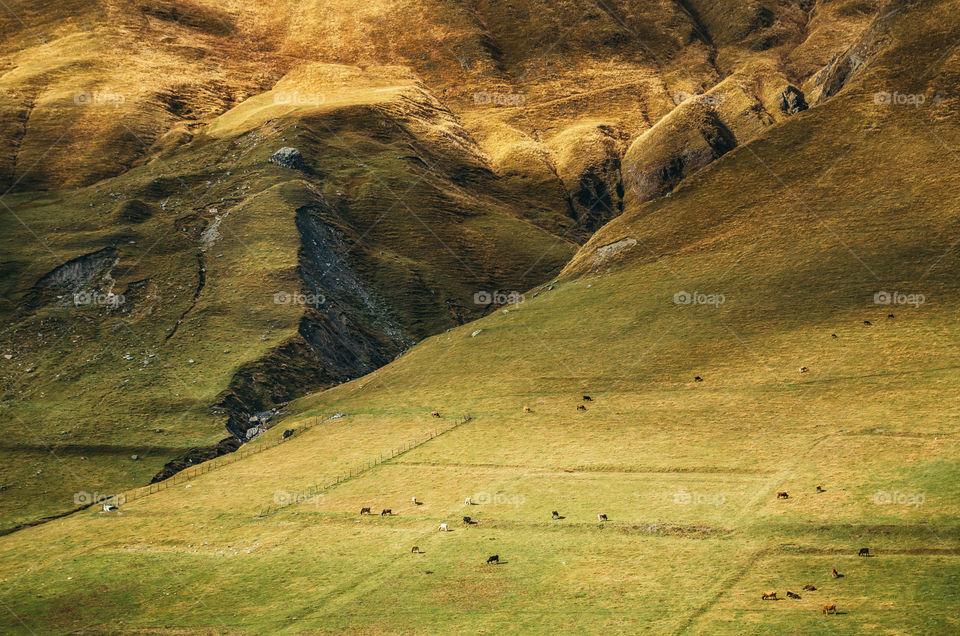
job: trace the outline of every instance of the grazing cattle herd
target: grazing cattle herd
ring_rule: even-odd
[[[761,593],[761,600],[780,600],[777,590],[770,590]],[[836,604],[825,604],[822,609],[822,614],[838,614]],[[486,564],[501,564],[499,555],[492,555],[487,558]],[[856,552],[859,557],[871,557],[869,548],[863,547]],[[469,516],[462,516],[463,524],[472,525],[477,525],[478,521]],[[787,589],[786,594],[787,599],[801,600],[802,596]],[[830,574],[835,580],[845,576],[838,572],[836,568],[831,568]],[[810,584],[806,584],[801,589],[806,592],[816,592],[818,588]],[[601,524],[609,520],[606,513],[597,513],[597,519]],[[777,499],[789,499],[789,494],[785,491],[779,491],[775,494]],[[553,510],[550,515],[553,520],[564,519],[557,510]],[[379,516],[393,516],[392,509],[383,508]],[[449,532],[448,523],[440,523],[438,529],[441,532]],[[371,507],[362,507],[359,515],[372,514]],[[413,546],[411,550],[412,554],[424,554],[418,546]],[[418,507],[424,504],[415,497],[411,497],[411,502]],[[464,505],[469,506],[476,505],[469,496],[464,501]],[[816,493],[822,493],[826,492],[822,486],[816,485]],[[593,401],[589,395],[582,395],[582,401]],[[583,404],[579,404],[576,410],[583,411],[587,410]],[[523,412],[528,413],[532,412],[529,406],[523,406]],[[439,411],[433,411],[430,416],[440,417]],[[800,373],[805,373],[809,370],[805,367],[800,367]],[[696,376],[694,381],[703,382],[702,377]],[[864,321],[868,326],[870,321]],[[835,339],[837,334],[831,334]]]

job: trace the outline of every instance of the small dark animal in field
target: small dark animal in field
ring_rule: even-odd
[[[816,591],[817,588],[812,585],[808,584],[803,587],[804,592],[805,591]]]
[[[607,515],[602,513],[597,515],[599,521],[603,522],[608,520]]]
[[[862,557],[866,557],[870,556],[869,548],[860,548],[858,552],[858,556]]]
[[[592,397],[588,395],[583,395],[582,397],[583,401],[592,401]]]
[[[372,514],[371,509],[370,507],[362,507],[360,513],[360,515],[367,514]]]
[[[557,511],[552,511],[552,519],[559,519],[560,517],[559,512]]]
[[[831,574],[833,578],[840,578],[844,576],[845,575],[840,574],[834,567],[832,570],[831,568]]]
[[[780,499],[784,499],[789,498],[789,494],[785,491],[779,491],[777,494],[777,498]]]
[[[800,595],[787,590],[786,594],[788,598],[795,599],[801,599]]]
[[[523,408],[523,412],[526,413],[531,413],[532,411],[530,407],[528,406],[524,406]]]
[[[835,339],[838,338],[837,334],[833,333],[832,335],[831,333],[831,337]]]
[[[802,373],[806,373],[810,370],[807,367],[803,366],[799,368],[799,373],[804,374]]]
[[[412,497],[412,503],[415,505],[422,505],[422,502],[420,502],[415,498],[417,497]]]
[[[835,614],[837,613],[837,609],[835,604],[824,605],[822,612],[824,615],[829,614]]]
[[[435,411],[430,414],[433,417],[440,418],[441,416],[439,412],[437,411]]]
[[[816,492],[819,493],[825,492],[826,491],[822,488],[823,487],[819,485],[817,486],[816,487]]]
[[[499,555],[494,555],[487,558],[487,564],[494,563],[500,564],[499,563]]]
[[[391,509],[383,509],[381,513],[381,517],[382,516],[392,515],[393,514]]]
[[[420,548],[417,546],[413,546],[411,550],[411,553],[420,553]]]
[[[473,524],[474,522],[471,517],[467,516],[463,516],[462,519],[464,523],[469,524]]]
[[[865,320],[864,322],[863,320],[863,324],[867,326],[872,326],[872,324],[869,320]]]
[[[891,319],[896,317],[893,315],[895,314],[888,314],[888,316],[887,317]]]
[[[577,410],[580,411],[585,411],[587,410],[585,406],[586,405],[581,404],[577,406]]]
[[[697,376],[693,379],[697,382],[701,382],[703,381],[702,377],[698,376]]]
[[[761,600],[777,600],[777,591],[770,591],[762,593]]]
[[[294,429],[288,429],[283,432],[282,437],[284,439],[288,438],[294,434]]]

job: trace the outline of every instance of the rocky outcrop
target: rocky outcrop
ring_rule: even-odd
[[[269,162],[273,163],[282,167],[290,169],[300,169],[303,165],[303,158],[301,152],[295,148],[289,147],[285,147],[278,150],[269,158]]]
[[[685,178],[699,170],[738,145],[735,137],[719,116],[711,104],[696,100],[688,100],[635,141],[625,155],[623,162],[624,182],[627,189],[626,196],[639,203],[669,192]]]

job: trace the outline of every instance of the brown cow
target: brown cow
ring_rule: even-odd
[[[430,414],[433,417],[440,418],[441,416],[439,412],[437,411],[435,411]]]
[[[835,604],[824,605],[822,612],[824,615],[832,613],[835,614],[837,613],[837,609]]]
[[[787,590],[786,594],[788,598],[795,599],[801,599],[800,595],[797,594]]]
[[[831,574],[833,578],[840,578],[844,576],[838,572],[835,568],[831,568]]]
[[[805,591],[816,591],[817,588],[812,585],[808,584],[803,587],[804,592]]]
[[[371,509],[370,507],[362,507],[360,513],[360,515],[367,514],[372,514]]]
[[[577,410],[580,411],[585,411],[587,410],[585,406],[583,404],[579,404],[577,407]]]
[[[769,591],[762,593],[761,599],[764,600],[778,600],[777,597],[777,592],[775,591]]]
[[[417,546],[413,546],[411,550],[411,553],[420,553],[420,548]]]
[[[777,498],[780,499],[784,499],[789,498],[788,492],[784,491],[778,491],[777,494]]]
[[[529,406],[524,406],[523,408],[523,412],[526,413],[531,413],[532,411]]]

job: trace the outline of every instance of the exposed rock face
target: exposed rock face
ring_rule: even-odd
[[[781,93],[780,100],[780,109],[787,114],[795,114],[807,109],[808,107],[803,94],[800,90],[793,86],[789,86]]]
[[[108,247],[73,259],[59,266],[39,279],[36,287],[53,288],[73,292],[82,290],[98,277],[103,275],[118,262],[117,251],[114,247]]]
[[[269,159],[270,162],[289,169],[300,169],[303,165],[303,158],[301,152],[295,148],[289,147],[285,147],[276,151]]]
[[[737,143],[733,134],[710,105],[690,100],[682,104],[672,113],[633,143],[625,155],[623,163],[624,181],[628,190],[627,196],[639,202],[643,202],[668,192],[688,176],[699,170],[735,147]]]

